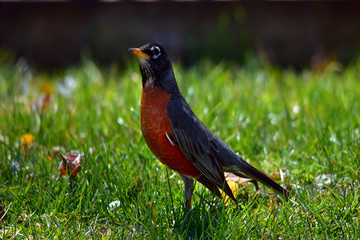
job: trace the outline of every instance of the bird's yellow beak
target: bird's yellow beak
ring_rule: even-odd
[[[136,56],[136,57],[141,58],[148,60],[149,59],[149,55],[141,51],[140,48],[130,48],[129,51]]]

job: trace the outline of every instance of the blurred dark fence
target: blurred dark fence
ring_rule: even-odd
[[[9,3],[0,3],[0,52],[12,51],[15,57],[24,57],[35,66],[42,68],[63,67],[78,63],[84,53],[101,63],[121,62],[128,56],[127,49],[149,42],[159,42],[166,46],[173,59],[181,58],[185,63],[191,63],[202,57],[209,57],[216,61],[225,59],[242,62],[247,54],[260,53],[273,64],[283,66],[306,67],[318,64],[330,58],[346,63],[359,56],[360,48],[360,2],[283,2],[277,3],[259,2],[255,3],[247,2],[240,3],[236,2],[130,2],[126,1],[113,3],[94,2],[90,3],[63,2],[47,3],[29,3],[25,2]]]

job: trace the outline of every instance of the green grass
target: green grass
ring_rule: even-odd
[[[0,70],[0,198],[8,216],[0,225],[0,239],[106,239],[110,238],[147,239],[235,239],[243,238],[262,239],[360,239],[359,181],[360,170],[360,61],[340,71],[330,66],[322,72],[304,71],[297,74],[290,70],[281,70],[261,65],[253,61],[244,66],[227,63],[214,64],[204,61],[189,69],[175,65],[175,72],[180,88],[196,114],[203,122],[249,162],[270,174],[282,171],[284,179],[278,181],[291,189],[291,201],[286,202],[262,185],[258,194],[251,184],[238,192],[238,205],[231,203],[227,205],[201,186],[196,185],[192,211],[187,214],[184,207],[183,185],[179,176],[162,165],[152,154],[143,140],[140,127],[139,107],[141,94],[141,82],[137,64],[133,62],[124,67],[113,66],[99,69],[92,61],[84,61],[81,66],[54,73],[38,73],[27,70],[25,65],[1,63]],[[62,147],[62,154],[76,149],[83,153],[81,172],[74,178],[59,175],[59,164],[61,160],[54,151],[54,147]],[[46,95],[42,90],[46,84],[54,87],[49,107],[36,109],[33,104]],[[63,95],[61,85],[66,77],[74,78],[77,83],[75,90],[67,89]],[[30,147],[22,146],[21,136],[28,133],[36,136]],[[332,180],[321,184],[315,179],[326,175]],[[118,206],[111,208],[109,204],[116,201]]]

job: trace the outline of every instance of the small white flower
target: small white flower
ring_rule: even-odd
[[[58,91],[61,95],[65,96],[69,96],[76,90],[77,86],[77,82],[75,78],[71,76],[66,76],[64,80],[60,83],[57,86]]]
[[[109,207],[110,211],[114,211],[115,210],[119,207],[120,207],[121,203],[119,200],[118,200],[111,202],[109,205]]]

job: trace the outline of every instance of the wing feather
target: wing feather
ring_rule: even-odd
[[[224,189],[225,193],[235,200],[231,191],[225,179],[223,170],[218,159],[218,151],[219,149],[215,141],[216,135],[211,132],[194,114],[188,105],[180,100],[173,100],[168,104],[167,109],[169,118],[172,124],[173,129],[170,137],[174,143],[181,151],[194,165],[208,180],[221,189]]]

